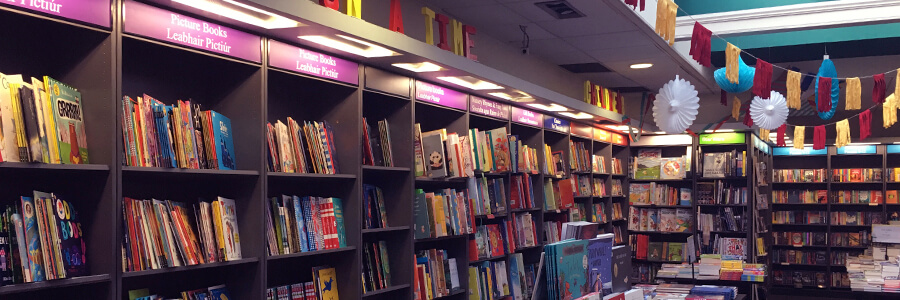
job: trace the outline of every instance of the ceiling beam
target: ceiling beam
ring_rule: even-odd
[[[676,41],[690,41],[695,21],[699,22],[716,34],[722,37],[830,28],[867,25],[900,22],[900,0],[841,0],[781,6],[688,16],[678,17],[676,23]]]

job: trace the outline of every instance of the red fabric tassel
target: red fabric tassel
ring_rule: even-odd
[[[723,90],[720,90],[720,99],[721,103],[723,106],[727,106],[727,92]]]
[[[635,10],[639,8],[641,12],[645,10],[645,0],[624,0],[625,4],[633,7]]]
[[[761,59],[757,59],[755,75],[754,76],[753,87],[752,92],[757,96],[763,99],[768,99],[771,91],[772,71],[772,65],[769,63]]]
[[[826,112],[831,110],[831,85],[832,81],[831,78],[820,77],[818,87],[818,101],[817,106],[818,112]]]
[[[825,140],[826,130],[824,125],[814,126],[814,138],[813,149],[816,150],[824,149],[825,147]]]
[[[693,59],[697,61],[701,66],[711,67],[711,34],[713,33],[698,22],[695,23],[691,40],[691,46],[689,52]]]
[[[859,120],[860,140],[865,139],[870,136],[871,132],[871,123],[872,115],[870,110],[867,110],[859,114]]]
[[[782,124],[777,130],[777,146],[781,147],[785,147],[786,146],[785,137],[786,128],[786,124]]]
[[[749,102],[745,103],[746,108],[744,114],[743,112],[744,117],[743,124],[747,126],[752,128],[754,124],[749,112],[750,106],[750,102],[748,101]]]
[[[883,74],[874,75],[873,78],[875,83],[872,96],[875,103],[884,103],[886,95],[885,93],[886,91],[885,75]]]

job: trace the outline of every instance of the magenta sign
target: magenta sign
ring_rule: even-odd
[[[111,21],[111,12],[110,1],[92,0],[87,1],[75,0],[6,0],[1,2],[5,4],[22,8],[32,11],[43,13],[106,27],[110,27]]]
[[[540,126],[543,121],[543,116],[542,114],[522,109],[516,107],[512,107],[512,121],[523,124],[534,126]]]
[[[261,37],[219,25],[192,18],[176,13],[133,1],[125,1],[124,6],[124,32],[130,33],[184,46],[198,49],[255,62],[261,62]]]
[[[504,104],[484,99],[479,97],[471,96],[469,105],[469,109],[471,113],[473,113],[501,119],[505,120],[509,120],[509,105]]]
[[[359,81],[358,64],[354,62],[349,61],[316,52],[311,51],[276,41],[269,40],[269,66],[275,67],[287,70],[352,84],[357,85]]]
[[[442,87],[419,81],[416,81],[416,99],[419,100],[462,110],[466,110],[466,95],[462,93]]]

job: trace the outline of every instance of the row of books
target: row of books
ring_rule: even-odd
[[[513,299],[530,299],[533,294],[534,287],[536,283],[536,278],[538,263],[533,263],[529,264],[524,262],[523,254],[519,253],[514,253],[509,256],[509,272],[511,284],[511,291],[510,293],[513,297]],[[470,275],[472,271],[472,267],[470,267]],[[470,287],[471,285],[471,278],[470,280]]]
[[[574,189],[572,181],[568,179],[556,180],[547,177],[544,182],[544,210],[562,210],[571,208],[574,204]]]
[[[283,195],[279,197],[272,197],[267,203],[266,215],[267,239],[267,248],[270,255],[286,254],[339,248],[347,246],[344,224],[344,210],[341,198],[331,197],[297,196]]]
[[[691,206],[692,192],[691,188],[680,188],[658,183],[652,182],[650,183],[633,183],[629,185],[629,203],[632,205],[676,205]]]
[[[469,184],[467,188],[472,199],[474,211],[476,215],[502,214],[506,213],[507,205],[508,201],[506,183],[505,178],[489,178],[481,176],[482,177],[469,177],[467,180]],[[521,196],[517,190],[516,197]],[[517,204],[522,201],[517,201]]]
[[[370,184],[364,184],[363,187],[365,201],[364,204],[365,229],[385,228],[389,227],[389,225],[383,192],[381,188]]]
[[[469,257],[470,261],[474,261],[479,259],[483,259],[500,257],[510,252],[508,248],[507,242],[509,239],[507,238],[506,223],[496,224],[480,225],[476,227],[474,238],[470,240],[470,244],[474,244],[475,248],[470,250]]]
[[[823,271],[802,271],[780,270],[773,270],[773,284],[778,285],[793,286],[798,288],[807,287],[825,288],[829,287],[828,273]],[[849,278],[846,277],[846,273],[833,272],[831,279],[831,287],[849,287]],[[839,280],[840,284],[836,284],[835,279]],[[843,282],[845,277],[847,281]]]
[[[737,215],[734,211],[732,207],[720,208],[716,213],[706,214],[708,213],[700,213],[698,218],[699,226],[698,232],[720,231],[718,232],[742,232],[746,230],[747,226],[747,221],[749,214],[744,215],[739,212]]]
[[[593,184],[593,179],[591,175],[583,175],[573,174],[570,178],[574,187],[573,196],[582,197],[589,197],[593,195],[593,190],[592,192]]]
[[[374,128],[370,127],[366,118],[362,118],[363,126],[363,132],[364,136],[362,141],[363,163],[365,165],[392,167],[394,166],[392,153],[390,129],[390,126],[386,118],[377,122],[378,126],[377,135]]]
[[[777,169],[773,171],[773,182],[788,183],[819,183],[826,182],[827,178],[827,174],[825,169]]]
[[[773,203],[784,204],[823,204],[827,203],[827,190],[774,190],[772,199]]]
[[[592,164],[592,172],[595,173],[605,174],[609,173],[609,168],[606,167],[606,159],[604,156],[600,155],[593,155],[591,156]]]
[[[416,272],[414,280],[414,285],[415,299],[429,300],[441,297],[447,296],[461,289],[457,267],[457,263],[456,258],[449,257],[447,251],[442,249],[428,249],[416,252]]]
[[[21,283],[37,282],[56,279],[69,278],[88,275],[89,271],[86,260],[85,239],[77,212],[69,201],[59,198],[56,194],[34,191],[32,196],[21,196],[16,204],[7,206],[0,213],[0,286]]]
[[[883,195],[881,190],[842,190],[838,191],[832,191],[832,198],[831,203],[838,203],[842,204],[846,203],[873,204],[881,204],[885,202]]]
[[[611,157],[611,168],[612,174],[620,175],[624,175],[625,173],[624,172],[622,160],[618,158],[613,157],[612,159]]]
[[[725,256],[734,256],[747,257],[747,250],[746,252],[747,242],[745,238],[721,237],[717,234],[709,244],[701,244],[701,254],[715,254]]]
[[[747,187],[742,187],[733,185],[724,181],[716,180],[713,182],[700,182],[696,184],[698,192],[697,197],[697,204],[746,204],[749,196]]]
[[[415,235],[416,239],[439,237],[474,233],[474,205],[470,204],[465,190],[445,189],[434,192],[425,192],[419,188],[414,196]]]
[[[826,224],[826,218],[827,212],[823,211],[774,211],[772,215],[772,224]]]
[[[605,223],[609,222],[611,217],[607,214],[606,203],[593,203],[592,207],[592,211],[590,215],[591,217],[589,221],[597,223]]]
[[[635,290],[642,291],[638,299],[693,300],[717,299],[730,300],[736,299],[738,292],[737,287],[731,286],[698,285],[684,284],[668,284],[664,283],[659,285],[639,284],[634,286]]]
[[[638,150],[637,155],[632,158],[632,167],[633,173],[631,174],[633,179],[644,180],[667,179],[684,179],[685,171],[690,168],[685,164],[686,160],[685,156],[675,157],[662,157],[662,148],[643,148]]]
[[[629,277],[629,282],[634,283],[652,283],[657,281],[657,275],[661,268],[665,264],[661,265],[658,263],[632,263],[632,272]]]
[[[496,299],[500,299],[511,295],[511,285],[513,281],[511,277],[512,273],[507,271],[506,261],[502,260],[496,261],[485,261],[468,268],[470,285],[469,286],[470,291],[468,299],[489,300]]]
[[[591,216],[593,212],[589,210],[590,206],[586,203],[582,202],[576,202],[573,207],[568,210],[568,217],[570,222],[581,221],[587,221]]]
[[[188,205],[182,202],[152,199],[144,200],[125,197],[123,201],[124,226],[123,253],[123,271],[137,271],[236,260],[241,259],[241,247],[235,202],[231,199],[221,197],[209,202],[200,199],[191,212]]]
[[[633,258],[652,261],[685,261],[689,253],[693,250],[692,244],[680,242],[650,242],[647,235],[638,234],[629,236],[630,242],[633,246]]]
[[[881,212],[830,212],[830,225],[862,225],[881,224],[884,219]]]
[[[629,216],[628,230],[641,231],[679,232],[689,232],[691,228],[691,216],[692,214],[690,209],[656,208],[642,208],[631,206]]]
[[[217,285],[208,288],[204,288],[186,291],[182,291],[179,297],[168,297],[157,294],[151,294],[149,289],[128,290],[129,300],[162,300],[167,299],[190,300],[224,299],[232,299],[226,285]]]
[[[840,266],[845,265],[848,257],[857,256],[865,252],[862,250],[832,250],[831,253],[831,262],[830,260],[831,265]]]
[[[855,168],[853,169],[833,169],[832,182],[878,182],[882,181],[882,169],[878,168]]]
[[[301,173],[336,174],[340,173],[337,151],[337,146],[334,141],[335,131],[328,122],[304,121],[302,126],[288,116],[286,125],[279,120],[273,125],[267,122],[267,167],[270,172]]]
[[[900,182],[900,167],[895,167],[891,168],[886,168],[886,181],[891,182]]]
[[[828,241],[826,232],[772,232],[773,240],[773,245],[790,246],[826,246]]]
[[[546,266],[547,280],[547,299],[553,300],[568,299],[576,299],[590,293],[611,294],[613,290],[612,280],[613,276],[612,266],[613,240],[613,234],[602,234],[595,237],[580,239],[572,239],[549,244],[544,247],[544,261]]]
[[[507,227],[512,229],[511,241],[507,241],[513,246],[513,249],[536,246],[540,241],[536,231],[536,227],[533,214],[525,212],[527,213],[512,214],[511,218],[507,222]]]
[[[317,300],[317,294],[313,280],[307,282],[303,282],[269,288],[266,291],[266,300]]]
[[[747,175],[747,159],[746,151],[741,151],[733,150],[729,152],[704,153],[701,162],[700,160],[701,165],[699,169],[702,170],[701,176],[705,178],[718,178],[738,176],[743,177]]]
[[[83,100],[78,90],[47,76],[42,80],[32,77],[28,80],[21,75],[8,75],[0,74],[0,78],[4,83],[0,90],[0,146],[0,161],[49,163],[58,164],[89,164],[88,148],[82,106]]]
[[[122,131],[127,166],[203,169],[215,169],[232,170],[236,169],[234,146],[230,119],[212,110],[202,110],[199,102],[177,100],[175,105],[166,105],[161,101],[145,94],[134,99],[128,96],[123,97]]]
[[[360,275],[364,293],[390,287],[392,286],[391,273],[388,251],[387,242],[383,240],[375,242],[363,242],[363,259],[362,263],[363,271]]]
[[[536,203],[532,179],[534,175],[525,173],[523,174],[517,174],[510,177],[511,182],[510,185],[509,206],[511,210],[536,208]]]
[[[818,265],[829,265],[827,251],[802,250],[800,249],[771,249],[772,263],[775,264],[795,264]]]
[[[624,193],[622,181],[619,179],[611,179],[610,182],[610,195],[613,196],[624,196]]]
[[[560,177],[560,178],[566,176],[566,168],[564,162],[564,154],[562,150],[557,151],[553,151],[551,147],[547,144],[544,144],[544,166],[543,173],[546,175]]]
[[[508,135],[505,127],[484,131],[474,128],[469,130],[467,136],[456,133],[448,133],[446,129],[439,129],[421,133],[421,124],[415,124],[414,150],[416,166],[416,176],[433,178],[448,177],[460,177],[473,176],[476,169],[482,172],[514,172],[525,171],[535,174],[537,170],[537,152],[533,149],[522,144],[517,135]]]
[[[569,142],[569,148],[570,152],[569,159],[570,169],[576,172],[592,172],[593,168],[591,164],[593,163],[591,154],[589,150],[590,144],[588,144],[586,148],[584,142],[576,142],[570,139]]]

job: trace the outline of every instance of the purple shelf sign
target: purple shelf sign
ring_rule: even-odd
[[[466,109],[467,96],[465,94],[452,90],[420,81],[416,81],[416,99],[419,100],[462,110]]]
[[[543,121],[543,116],[542,114],[522,109],[516,107],[512,107],[512,121],[518,123],[534,126],[540,126]]]
[[[68,19],[80,21],[109,28],[111,24],[111,12],[110,1],[94,0],[49,0],[45,1],[37,0],[6,0],[1,2],[7,5],[23,8],[32,11],[57,16]]]
[[[359,79],[358,64],[354,62],[349,61],[275,41],[269,40],[269,65],[275,67],[291,71],[339,81],[355,85],[358,85]]]
[[[505,120],[509,120],[509,106],[505,104],[500,103],[484,99],[479,97],[471,96],[469,105],[469,109],[471,113],[473,113]]]
[[[124,6],[124,23],[123,28],[125,32],[184,46],[255,62],[261,62],[261,37],[216,24],[184,16],[180,14],[133,1],[125,1]]]

